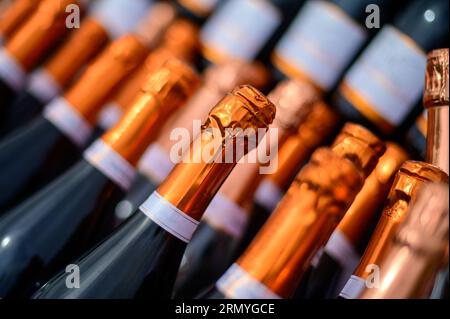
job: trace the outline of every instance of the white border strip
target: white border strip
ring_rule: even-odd
[[[365,281],[361,278],[357,276],[353,275],[352,275],[344,287],[339,295],[339,296],[344,298],[347,299],[354,299],[358,298],[361,293],[364,289],[365,285]]]
[[[134,179],[136,172],[133,166],[101,139],[97,139],[84,153],[83,157],[124,190],[129,190]]]
[[[67,136],[71,140],[80,147],[83,147],[91,135],[93,130],[92,126],[68,103],[68,101],[61,97],[52,101],[52,102],[45,107],[43,115],[45,118],[51,122]]]
[[[0,76],[10,87],[16,91],[20,91],[24,87],[26,80],[26,72],[18,62],[8,53],[6,49],[0,49]]]
[[[216,287],[227,299],[281,299],[281,297],[274,293],[268,288],[266,286],[255,279],[236,263],[234,263],[216,283]]]
[[[158,185],[169,175],[175,165],[170,159],[170,157],[163,147],[156,143],[152,143],[147,149],[139,162],[138,167],[139,171],[149,178]]]
[[[206,211],[203,218],[206,222],[216,229],[222,230],[231,236],[238,239],[242,236],[248,222],[248,213],[241,207],[229,199],[224,195],[218,192],[211,202]]]
[[[53,99],[59,95],[62,91],[61,87],[53,77],[43,68],[41,68],[30,75],[28,87],[28,92],[45,104],[49,103]]]
[[[186,214],[164,198],[156,191],[139,207],[141,211],[161,227],[171,234],[183,241],[189,243],[199,223],[199,222]]]
[[[105,130],[108,130],[117,124],[121,118],[124,112],[120,106],[114,102],[110,102],[103,107],[99,115],[98,124],[99,126]]]
[[[345,235],[340,230],[336,229],[328,241],[325,247],[325,252],[332,257],[345,269],[351,269],[352,272],[357,265],[360,259],[359,255],[354,248]]]
[[[276,184],[270,180],[264,179],[260,184],[256,192],[255,197],[255,201],[269,211],[272,212],[276,207],[283,197],[284,195],[283,191]]]

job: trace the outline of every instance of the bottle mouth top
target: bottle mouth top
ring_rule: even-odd
[[[425,78],[425,86],[423,102],[426,108],[437,106],[449,106],[449,50],[448,48],[432,50],[428,55],[428,57]]]
[[[346,123],[332,145],[333,151],[343,157],[348,159],[353,162],[353,164],[360,168],[361,171],[367,178],[376,166],[380,157],[384,154],[386,147],[385,143],[370,131],[362,126],[354,123]]]
[[[154,72],[150,73],[147,79],[142,86],[142,93],[156,94],[160,100],[164,98],[165,102],[169,95],[176,99],[180,99],[184,100],[192,94],[198,87],[201,81],[200,77],[194,69],[185,63],[175,58],[170,58],[162,66]]]
[[[276,108],[274,104],[262,93],[258,90],[252,86],[248,85],[241,85],[234,89],[231,94],[239,98],[245,102],[242,105],[246,110],[252,114],[254,118],[258,120],[267,128],[273,121],[275,117],[276,112]]]
[[[386,149],[385,143],[377,136],[368,129],[360,125],[353,123],[349,122],[344,125],[339,135],[350,136],[355,138],[364,142],[380,157],[383,155]]]
[[[333,201],[341,203],[345,203],[345,207],[349,207],[354,198],[363,185],[365,176],[350,162],[346,160],[339,154],[328,148],[323,147],[318,149],[313,153],[309,162],[300,172],[296,178],[297,183],[307,182],[313,185],[320,185],[322,194],[332,194]],[[327,204],[327,201],[322,204]]]
[[[425,162],[417,161],[410,161],[405,162],[401,167],[399,171],[400,173],[415,177],[415,178],[424,182],[437,182],[448,183],[448,175],[443,171],[439,168],[431,164]]]

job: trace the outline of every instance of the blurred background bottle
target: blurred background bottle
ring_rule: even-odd
[[[123,0],[101,0],[93,2],[81,24],[79,29],[75,29],[64,41],[54,53],[48,57],[42,66],[29,75],[26,87],[4,110],[4,116],[0,125],[0,136],[4,135],[33,119],[42,109],[45,105],[58,96],[74,82],[81,72],[104,48],[107,44],[129,33],[139,34],[136,29],[140,23],[144,23],[152,5],[152,0],[139,0],[131,2]],[[145,40],[147,45],[150,49],[157,44],[158,38]],[[154,23],[148,28],[158,29],[158,25]],[[149,18],[155,20],[154,16]]]
[[[89,0],[42,0],[34,13],[27,19],[0,50],[0,112],[3,112],[3,108],[23,89],[26,83],[26,77],[57,44],[70,30],[66,25],[66,20],[70,13],[66,8],[70,5],[75,5],[83,10],[89,2]]]

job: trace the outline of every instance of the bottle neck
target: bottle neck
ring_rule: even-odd
[[[448,174],[449,172],[449,107],[447,104],[442,106],[437,106],[429,108],[428,109],[427,144],[426,161],[440,168]]]
[[[69,30],[65,25],[66,18],[69,13],[65,11],[69,4],[79,4],[79,1],[73,0],[63,0],[51,1],[45,0],[39,5],[36,11],[29,19],[8,42],[5,47],[9,54],[26,70],[31,70],[46,51],[52,45],[65,33]]]
[[[22,0],[18,1],[14,1],[11,5],[7,6],[5,12],[0,17],[0,35],[7,37],[13,33],[20,25],[33,11],[38,5],[40,1],[38,0]]]
[[[359,248],[368,231],[376,213],[380,210],[385,199],[389,191],[396,173],[400,167],[408,158],[408,154],[398,146],[394,144],[388,144],[386,152],[380,159],[375,169],[366,180],[363,187],[342,220],[338,225],[337,229],[342,232],[354,248]]]
[[[389,240],[393,235],[406,216],[408,212],[410,201],[416,197],[418,192],[425,183],[432,182],[444,182],[448,183],[448,175],[436,167],[427,163],[421,162],[407,161],[401,168],[397,174],[387,199],[387,203],[369,243],[359,264],[354,273],[357,276],[364,279],[368,277],[371,273],[366,271],[367,266],[371,264],[379,264]]]
[[[170,111],[168,108],[162,107],[161,102],[156,96],[152,95],[141,96],[138,107],[134,107],[129,110],[121,121],[112,129],[103,135],[102,140],[112,148],[131,164],[135,166],[147,147],[154,139],[161,126]]]
[[[108,35],[103,26],[93,19],[88,18],[82,22],[80,29],[76,30],[58,51],[46,63],[44,67],[46,72],[58,83],[61,88],[65,87],[69,84],[73,77],[79,70],[86,63],[100,51],[108,41]]]
[[[159,187],[157,191],[163,197],[183,212],[196,220],[200,220],[208,205],[236,164],[234,163],[220,163],[221,159],[227,149],[235,149],[235,141],[220,137],[202,133],[191,145],[188,152],[184,155],[183,162],[174,167],[171,173]],[[210,149],[215,145],[223,145],[223,148],[214,150],[212,158],[208,156],[209,161],[205,161],[203,150]]]
[[[96,123],[98,113],[108,96],[121,80],[140,64],[148,53],[148,49],[141,44],[134,36],[126,36],[111,44],[110,46],[83,75],[79,81],[63,96],[75,110],[86,120],[93,125]]]
[[[357,193],[363,182],[362,174],[354,165],[347,160],[326,149],[319,149],[313,156],[312,160],[299,174],[268,223],[264,227],[242,257],[238,260],[238,264],[246,271],[280,297],[288,298],[293,293],[306,270],[305,266],[309,263],[319,248],[324,244],[343,215],[352,199]],[[340,189],[345,190],[342,197],[332,190]],[[330,169],[335,173],[330,175]],[[336,172],[332,169],[339,167]]]
[[[434,272],[442,265],[442,260],[438,258],[428,258],[419,253],[401,246],[397,245],[391,248],[390,253],[384,262],[380,265],[381,281],[378,288],[365,289],[359,298],[364,299],[409,299],[426,298],[431,293]],[[383,276],[383,271],[388,272],[389,277]]]

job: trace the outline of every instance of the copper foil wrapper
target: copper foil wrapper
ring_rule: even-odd
[[[377,213],[381,208],[390,189],[396,173],[403,163],[408,159],[409,155],[399,146],[393,143],[387,143],[386,153],[380,158],[376,167],[366,180],[363,187],[356,197],[353,203],[337,227],[355,247],[360,247]]]
[[[369,176],[377,164],[379,159],[384,153],[386,149],[385,143],[367,129],[359,125],[351,123],[347,123],[342,129],[340,133],[336,138],[331,148],[332,148],[333,152],[338,154],[352,161],[362,170],[366,177]]]
[[[65,26],[66,17],[70,14],[66,12],[66,6],[73,4],[80,5],[80,2],[75,0],[43,0],[38,7],[36,12],[28,19],[5,45],[6,49],[25,70],[29,71],[34,68],[39,61],[48,50],[70,30]]]
[[[357,129],[353,126],[347,126],[338,138],[333,149],[327,148],[321,148],[315,151],[309,162],[299,173],[283,199],[257,236],[237,263],[252,276],[282,298],[288,298],[292,295],[318,249],[324,245],[363,185],[367,172],[359,163],[377,161],[382,144],[377,138],[368,132]],[[352,138],[368,141],[365,145],[358,143],[359,149],[349,145],[345,139],[352,133],[356,134]],[[375,158],[369,161],[365,160],[367,151]],[[364,134],[357,135],[360,131]],[[346,147],[348,152],[343,151]]]
[[[233,152],[239,144],[247,144],[247,139],[235,130],[240,129],[240,132],[247,129],[253,129],[256,133],[259,128],[267,130],[275,116],[275,106],[261,93],[250,86],[240,86],[224,97],[211,111],[202,128],[202,133],[191,145],[189,154],[186,154],[184,161],[175,167],[163,183],[159,186],[158,191],[163,197],[185,213],[197,220],[201,218],[211,200],[235,165],[239,158],[229,162],[225,161],[226,153]],[[213,151],[208,153],[207,159],[201,154],[205,148],[211,149],[212,146]],[[211,134],[212,128],[221,134]],[[195,160],[196,156],[199,160]]]
[[[132,164],[135,165],[149,144],[154,140],[156,135],[162,124],[169,114],[179,107],[193,94],[200,83],[200,78],[191,68],[182,62],[177,60],[169,60],[158,70],[148,77],[133,104],[116,126],[103,135],[103,140],[125,159]]]
[[[442,267],[448,264],[449,226],[449,194],[448,185],[440,184],[426,184],[420,191],[416,199],[411,203],[408,215],[393,236],[385,256],[380,262],[380,282],[379,287],[365,288],[360,298],[367,299],[394,299],[427,298],[431,290],[431,285],[436,274]]]
[[[424,98],[424,105],[428,112],[426,161],[442,168],[448,175],[449,171],[449,78],[449,49],[440,49],[432,51],[428,56]]]
[[[407,161],[402,166],[396,176],[390,191],[381,217],[359,264],[354,273],[359,278],[366,279],[370,273],[366,272],[367,265],[373,264],[378,265],[387,247],[392,236],[406,217],[411,200],[416,198],[418,192],[425,183],[432,182],[439,182],[448,183],[448,175],[437,167],[423,162]]]
[[[108,35],[103,26],[93,19],[88,18],[83,21],[79,29],[73,32],[65,42],[49,60],[45,63],[44,68],[61,87],[66,87],[71,81],[80,69],[101,51],[108,42]]]
[[[269,130],[277,130],[277,137],[269,137],[270,134],[266,134],[257,149],[253,150],[255,157],[259,152],[263,153],[269,150],[271,156],[270,161],[275,160],[279,148],[290,135],[294,134],[299,124],[308,114],[317,98],[315,90],[305,82],[301,82],[294,80],[287,80],[281,82],[268,96],[271,102],[275,104],[276,108],[276,113],[275,120],[269,128]],[[234,169],[220,190],[226,197],[242,207],[246,207],[252,204],[254,194],[259,184],[264,175],[260,174],[261,165],[267,165],[254,160],[249,153]],[[261,149],[264,143],[266,148]]]
[[[144,46],[132,34],[121,38],[113,42],[88,68],[80,78],[67,92],[64,96],[69,103],[87,120],[92,124],[96,124],[97,116],[101,107],[109,97],[115,87],[143,61],[148,53],[148,49]]]
[[[161,44],[156,50],[149,54],[144,62],[131,74],[127,78],[117,91],[112,98],[115,104],[125,110],[133,100],[147,75],[161,67],[165,62],[171,59],[179,59],[191,63],[193,58],[198,50],[198,29],[191,23],[185,20],[177,20],[170,26],[163,37]],[[178,43],[175,45],[172,43]]]
[[[7,7],[6,11],[0,15],[0,34],[6,38],[10,37],[17,29],[34,11],[37,7],[41,1],[39,0],[17,0]]]

